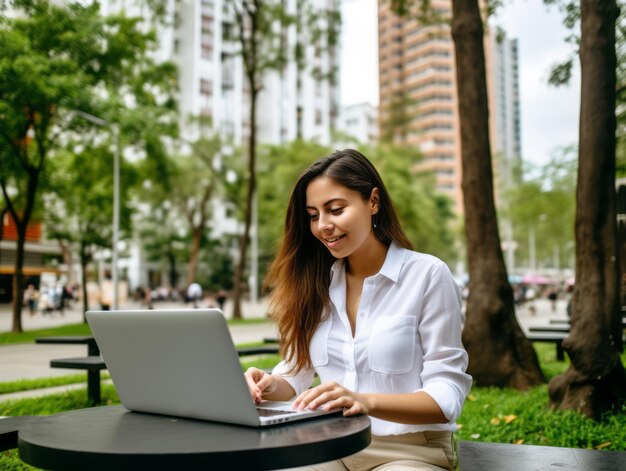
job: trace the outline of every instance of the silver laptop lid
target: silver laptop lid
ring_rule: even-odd
[[[260,422],[244,379],[238,357],[222,312],[216,309],[182,309],[168,310],[88,311],[86,316],[123,405],[131,410],[257,426]]]

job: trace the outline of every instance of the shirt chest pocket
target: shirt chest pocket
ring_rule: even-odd
[[[312,366],[315,367],[326,365],[329,361],[328,344],[328,339],[332,324],[332,319],[328,319],[320,323],[310,342],[309,348],[309,352],[311,359]]]
[[[411,316],[393,316],[378,319],[370,338],[368,362],[371,369],[377,372],[388,374],[401,374],[409,372],[413,368],[415,351],[417,318]]]

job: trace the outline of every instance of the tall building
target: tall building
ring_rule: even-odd
[[[494,150],[497,172],[500,186],[505,187],[515,183],[515,169],[521,165],[521,142],[520,109],[518,63],[518,43],[516,39],[508,39],[503,31],[491,36],[494,63],[493,70],[494,113],[495,123],[495,145]]]
[[[179,68],[178,98],[182,139],[193,141],[199,137],[199,126],[188,121],[191,116],[209,118],[214,132],[219,133],[225,143],[231,143],[235,146],[244,145],[250,132],[248,83],[245,79],[245,71],[237,40],[235,18],[228,0],[166,0],[166,20],[157,25],[159,45],[157,59],[173,61]],[[310,23],[307,11],[300,0],[281,0],[287,12],[300,20],[282,30],[282,46],[289,57],[283,70],[268,72],[263,78],[263,87],[257,100],[257,142],[261,144],[278,144],[302,138],[329,144],[339,113],[339,88],[336,80],[328,80],[331,73],[339,74],[339,56],[334,45],[326,43],[324,36],[314,38],[305,28]],[[232,216],[236,211],[223,202],[214,201],[212,212],[212,238],[239,234],[243,227]],[[124,0],[104,0],[103,13],[125,10],[128,15],[136,15],[146,19],[146,25],[151,27],[149,10],[145,2]],[[141,251],[134,251],[128,263],[128,275],[133,286],[147,283],[145,265]],[[320,15],[315,24],[325,29],[333,16],[324,13],[338,10],[338,0],[310,0],[305,3]],[[304,56],[303,65],[299,68],[294,59],[295,47],[299,40]],[[302,33],[298,39],[298,27]]]
[[[214,127],[226,139],[232,139],[235,144],[241,144],[249,133],[247,84],[242,59],[238,53],[239,45],[235,38],[236,24],[227,0],[169,0],[168,7],[173,20],[160,37],[160,58],[174,61],[179,66],[179,103],[183,132],[194,133],[186,121],[189,116],[209,116]],[[333,48],[321,42],[314,44],[304,35],[304,68],[298,68],[292,56],[282,70],[268,72],[263,80],[263,88],[258,98],[258,142],[277,144],[301,137],[327,143],[330,141],[330,129],[334,127],[338,112],[338,88],[330,81],[322,78],[338,67],[338,57]],[[291,25],[283,31],[284,48],[292,55],[296,42],[295,25]],[[336,0],[316,0],[310,3],[318,10],[335,9]],[[283,3],[288,12],[295,16],[307,14],[297,11],[299,1],[289,0]]]
[[[520,101],[519,96],[518,57],[518,45],[517,40],[507,38],[505,32],[501,30],[491,36],[491,43],[493,54],[493,81],[494,107],[492,111],[495,127],[495,144],[493,148],[493,155],[496,197],[512,185],[519,183],[522,160],[521,153]],[[513,223],[510,219],[504,218],[501,223],[503,247],[506,254],[507,271],[512,274],[516,269],[515,255],[515,243],[513,239]]]
[[[463,212],[463,201],[461,189],[461,153],[454,48],[449,25],[445,22],[428,25],[420,24],[413,16],[400,18],[392,12],[390,0],[379,0],[379,68],[380,102],[380,138],[419,148],[424,160],[419,164],[420,170],[434,172],[437,190],[451,197],[459,214]],[[433,0],[431,4],[435,12],[443,18],[451,18],[451,0]],[[491,87],[491,60],[490,43],[487,39],[485,43],[486,64],[488,87]],[[489,128],[493,135],[493,117]]]
[[[338,131],[346,135],[347,139],[355,139],[357,142],[365,144],[374,144],[378,139],[378,118],[377,107],[369,103],[365,102],[342,107],[337,127]]]

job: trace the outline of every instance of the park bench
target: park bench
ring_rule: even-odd
[[[35,342],[39,344],[86,344],[88,348],[87,357],[82,357],[55,359],[50,361],[50,368],[78,369],[87,371],[87,387],[88,397],[93,404],[100,404],[101,398],[100,371],[106,369],[106,365],[100,355],[99,349],[93,336],[52,336],[36,338]]]
[[[603,470],[625,470],[626,452],[622,451],[613,451],[544,446],[483,442],[459,441],[457,445],[457,456],[459,471],[515,470],[559,470],[580,471]]]
[[[530,327],[528,332],[525,333],[526,337],[532,342],[543,342],[554,343],[556,347],[556,358],[560,361],[564,361],[564,351],[562,346],[562,342],[569,334],[569,328],[566,332],[552,331],[546,331],[539,328]]]
[[[570,323],[569,319],[550,319],[549,321],[550,325],[534,326],[530,326],[526,335],[528,339],[534,342],[551,342],[556,344],[556,358],[560,361],[564,361],[564,351],[562,347],[562,341],[569,335],[570,329]],[[622,317],[622,328],[626,328],[626,317]]]

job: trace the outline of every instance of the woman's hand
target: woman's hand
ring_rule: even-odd
[[[320,407],[325,410],[329,410],[337,408],[343,408],[343,416],[349,416],[359,414],[369,414],[371,407],[365,395],[355,393],[347,389],[335,382],[327,382],[306,391],[299,395],[295,400],[293,405],[294,409],[302,410],[307,409],[314,410]]]
[[[279,385],[276,377],[264,371],[254,367],[250,367],[244,374],[250,393],[255,404],[260,403],[264,396],[271,394],[277,390]]]

